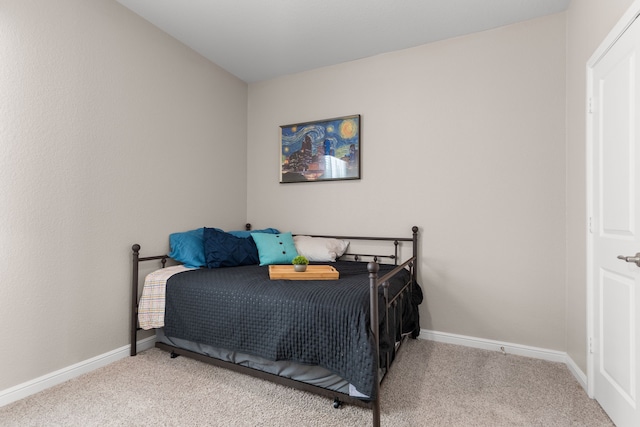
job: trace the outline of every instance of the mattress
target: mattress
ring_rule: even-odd
[[[362,398],[368,397],[358,391],[355,387],[339,376],[320,366],[306,365],[288,361],[272,361],[258,356],[217,348],[210,345],[198,343],[165,335],[164,328],[156,329],[156,338],[158,342],[194,352],[200,354],[272,374],[288,378],[352,396]]]

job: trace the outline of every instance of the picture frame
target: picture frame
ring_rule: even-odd
[[[361,118],[359,114],[334,118],[280,126],[280,147],[281,151],[280,164],[280,183],[316,182],[321,181],[352,180],[361,178]]]

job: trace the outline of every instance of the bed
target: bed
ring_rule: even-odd
[[[233,232],[203,228],[205,266],[181,256],[178,241],[171,240],[171,254],[140,257],[140,244],[132,247],[131,356],[136,354],[137,333],[141,329],[156,329],[156,347],[168,351],[173,358],[181,355],[331,398],[336,408],[345,403],[372,408],[373,426],[380,425],[380,386],[404,340],[417,337],[420,332],[418,306],[422,301],[422,291],[416,281],[418,227],[413,227],[410,237],[390,237],[294,235],[273,229],[252,230],[248,223],[243,231]],[[269,267],[285,264],[282,257],[291,259],[292,253],[307,255],[313,265],[331,266],[340,278],[306,275],[304,280],[272,279]],[[140,263],[159,260],[162,267],[146,276],[144,286],[140,294]],[[201,249],[197,240],[193,247]]]

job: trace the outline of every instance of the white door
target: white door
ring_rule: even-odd
[[[590,66],[589,83],[590,87],[589,124],[591,182],[590,187],[590,316],[590,391],[617,426],[640,426],[640,240],[640,20],[633,17],[622,27],[622,35],[613,37]]]

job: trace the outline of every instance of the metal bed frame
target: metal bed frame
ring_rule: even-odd
[[[312,237],[318,237],[379,242],[392,242],[394,246],[393,254],[386,255],[346,253],[340,258],[353,260],[372,259],[367,265],[369,276],[370,300],[370,325],[379,325],[379,298],[378,289],[382,288],[386,314],[385,320],[389,319],[389,310],[399,310],[402,314],[401,300],[400,296],[408,292],[411,297],[417,276],[416,266],[418,245],[418,226],[412,226],[412,237],[377,237],[318,235],[308,235]],[[171,353],[172,358],[180,355],[283,385],[334,399],[333,404],[336,409],[343,403],[351,404],[372,409],[372,426],[380,427],[380,385],[392,363],[391,352],[386,352],[383,369],[384,375],[375,382],[374,399],[364,400],[350,395],[248,367],[221,360],[160,342],[156,342],[155,346]],[[163,269],[171,258],[167,255],[140,257],[140,244],[133,244],[132,249],[132,273],[130,335],[130,356],[137,355],[137,333],[139,329],[137,319],[139,295],[139,266],[141,262],[159,260]],[[411,279],[395,297],[390,300],[388,290],[388,280],[407,267],[410,271]],[[399,247],[402,242],[412,242],[412,256],[399,265]],[[374,341],[374,360],[380,360],[380,333],[379,328],[372,327],[370,331]],[[390,259],[396,267],[382,277],[378,276],[380,259]],[[402,339],[395,343],[393,354],[397,352],[409,334],[403,334]],[[390,323],[385,321],[382,329],[386,335],[390,334]],[[251,230],[251,225],[246,223],[245,230]]]

